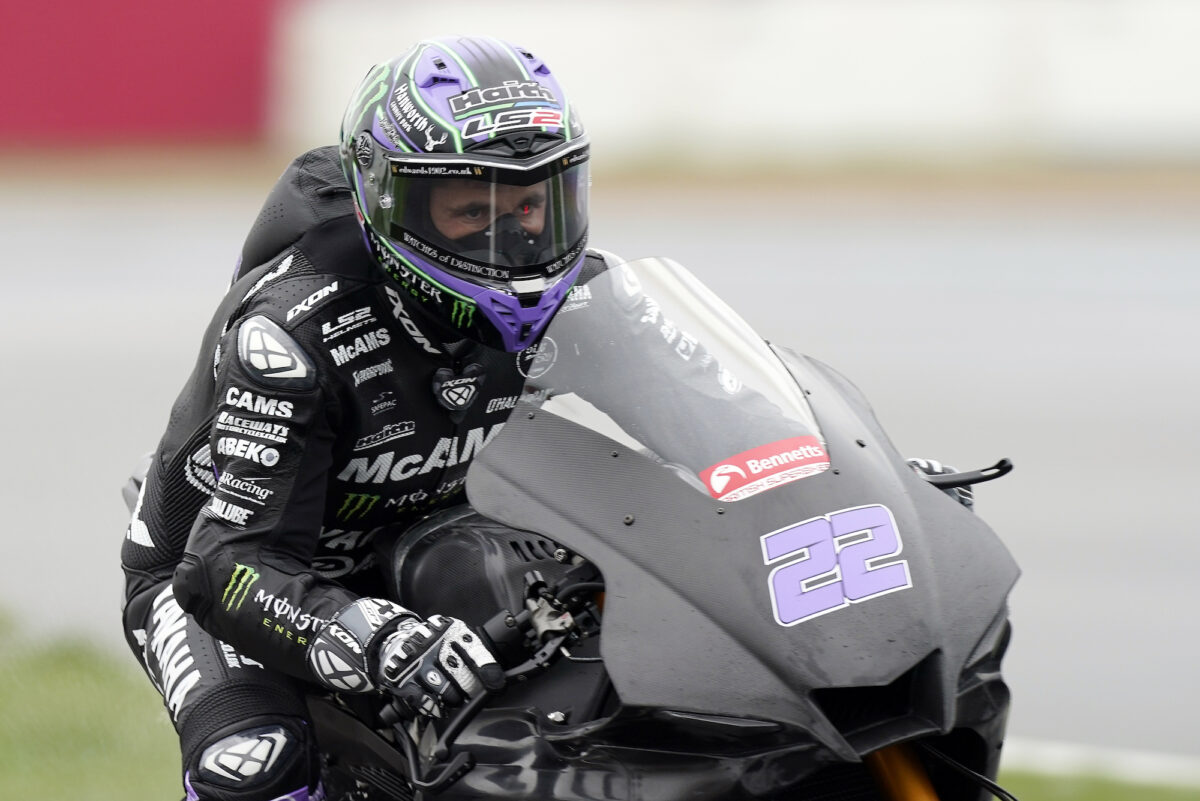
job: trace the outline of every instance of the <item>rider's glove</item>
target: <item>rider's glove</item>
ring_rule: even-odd
[[[457,705],[484,690],[499,690],[505,682],[503,670],[479,636],[460,620],[437,615],[423,621],[412,611],[384,599],[362,598],[339,610],[311,641],[308,653],[309,666],[318,681],[335,691],[360,693],[380,689],[394,693],[414,714],[439,715],[443,707]]]
[[[385,638],[403,622],[418,619],[415,613],[389,601],[372,598],[362,598],[351,603],[337,612],[311,641],[307,656],[311,671],[322,684],[336,691],[362,693],[377,689],[375,679],[376,654]]]
[[[927,475],[946,475],[959,472],[956,468],[942,463],[936,460],[919,458],[910,458],[906,461],[915,471]],[[947,495],[969,509],[973,509],[974,503],[973,488],[969,485],[943,490]]]
[[[441,715],[444,708],[459,705],[483,691],[500,689],[504,683],[504,674],[495,657],[476,633],[460,620],[435,614],[423,622],[415,618],[406,619],[384,640],[378,656],[377,678],[380,684],[395,695],[415,714],[434,717]]]

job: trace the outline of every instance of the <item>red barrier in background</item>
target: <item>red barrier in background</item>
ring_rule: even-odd
[[[193,5],[141,0],[61,0],[46,2],[4,0],[0,18],[0,143],[86,146],[92,143],[251,140],[264,133],[270,40],[279,2],[275,0],[208,0]]]

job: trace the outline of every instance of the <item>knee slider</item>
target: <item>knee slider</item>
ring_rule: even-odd
[[[308,798],[308,789],[317,783],[315,765],[305,726],[301,721],[288,720],[272,722],[262,721],[260,725],[242,726],[236,732],[215,734],[193,759],[185,778],[189,799],[212,799],[216,801],[271,801],[282,798]]]

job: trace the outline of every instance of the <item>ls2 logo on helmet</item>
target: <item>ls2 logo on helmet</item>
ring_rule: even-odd
[[[563,124],[563,114],[561,110],[541,108],[543,109],[514,109],[496,114],[476,116],[466,120],[462,132],[464,139],[497,134],[509,131],[539,127],[548,127],[561,128]]]
[[[892,513],[886,506],[876,504],[845,509],[796,523],[760,537],[764,565],[775,565],[768,578],[769,591],[776,620],[781,626],[791,626],[857,603],[912,587],[907,560],[895,558],[902,552],[902,541]]]

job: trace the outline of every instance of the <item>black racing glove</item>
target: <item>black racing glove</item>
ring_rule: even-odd
[[[458,619],[435,615],[424,621],[412,611],[384,599],[362,598],[339,610],[313,639],[308,652],[309,667],[320,682],[335,691],[358,693],[382,689],[393,694],[415,715],[440,716],[445,708],[456,706],[486,690],[498,690],[505,684],[504,672],[478,634]]]
[[[440,718],[446,708],[460,705],[481,692],[501,689],[505,682],[504,672],[478,634],[474,632],[461,620],[434,614],[423,622],[415,618],[404,620],[395,631],[386,637],[379,652],[377,674],[380,685],[394,694],[414,714]]]

